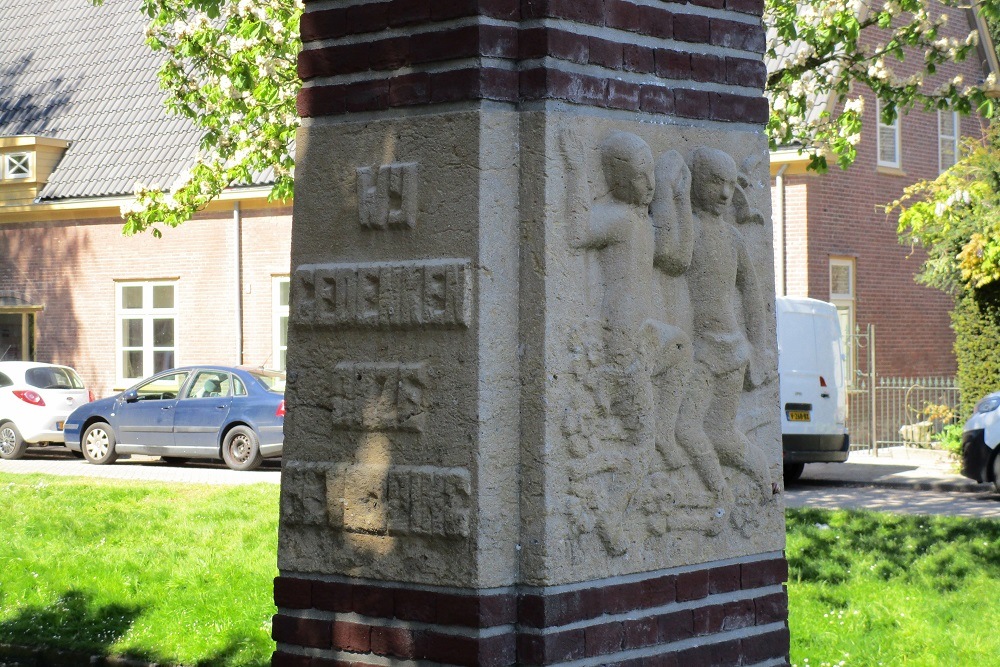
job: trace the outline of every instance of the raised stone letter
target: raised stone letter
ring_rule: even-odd
[[[383,262],[348,264],[303,265],[296,270],[292,282],[292,318],[297,324],[337,328],[383,328],[404,329],[424,326],[443,327],[468,326],[472,317],[472,298],[471,261],[460,259],[435,260],[391,263]]]
[[[424,389],[427,385],[427,372],[424,364],[377,363],[361,362],[339,362],[334,370],[332,409],[332,420],[335,428],[369,431],[399,431],[418,432],[423,431],[426,423],[428,407]]]
[[[441,537],[468,537],[471,488],[470,472],[461,468],[445,468],[426,466],[395,466],[360,464],[343,466],[328,474],[327,483],[330,524],[332,528],[348,532],[381,535],[407,535]]]
[[[390,228],[414,228],[416,224],[417,210],[417,163],[394,163],[380,166],[376,174],[374,168],[363,167],[357,168],[357,182],[360,224],[363,228],[384,230]]]

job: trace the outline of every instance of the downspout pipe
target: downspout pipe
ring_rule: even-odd
[[[787,296],[786,261],[786,225],[785,202],[785,191],[784,174],[790,165],[784,164],[779,169],[775,177],[775,187],[777,194],[775,205],[776,210],[774,218],[775,240],[775,253],[776,291],[779,296]]]
[[[234,305],[235,309],[235,353],[236,365],[242,365],[244,360],[243,351],[243,280],[241,256],[242,252],[242,223],[241,204],[236,200],[233,204],[233,230],[234,238],[232,264],[231,268],[235,293]]]

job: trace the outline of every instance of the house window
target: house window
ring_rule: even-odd
[[[287,334],[289,314],[289,293],[290,279],[286,275],[273,278],[272,300],[273,326],[272,324],[273,338],[272,356],[275,370],[286,370],[287,340]]]
[[[956,163],[958,159],[960,127],[958,113],[938,110],[939,130],[939,171],[944,172]]]
[[[840,323],[842,342],[842,346],[847,358],[847,366],[846,371],[849,385],[854,377],[854,350],[852,344],[855,325],[855,261],[851,258],[830,258],[830,302],[836,306]]]
[[[123,282],[117,284],[117,341],[118,377],[122,380],[135,380],[174,367],[176,347],[175,328],[176,321],[175,298],[175,284],[171,282]]]
[[[4,155],[3,166],[3,177],[9,179],[18,179],[30,177],[31,172],[30,157],[30,153],[10,153]]]
[[[883,123],[881,104],[877,103],[876,108],[878,122],[877,127],[877,134],[878,166],[897,168],[901,168],[900,151],[900,119],[898,114],[891,125]]]

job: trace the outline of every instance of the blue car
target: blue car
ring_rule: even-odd
[[[92,464],[111,464],[122,454],[140,454],[158,456],[168,461],[192,458],[221,459],[233,470],[251,470],[257,468],[264,458],[277,457],[282,454],[285,376],[282,372],[239,367],[197,366],[164,371],[115,396],[85,404],[71,413],[64,423],[65,446],[80,453]]]

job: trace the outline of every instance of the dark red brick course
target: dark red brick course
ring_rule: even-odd
[[[271,662],[271,667],[312,667],[309,656],[306,656],[275,651],[272,655]]]
[[[772,632],[743,638],[741,642],[741,652],[743,656],[743,664],[753,664],[776,658],[784,658],[788,663],[789,632],[787,627]]]
[[[372,627],[370,634],[370,646],[371,652],[378,655],[396,657],[408,659],[415,657],[417,650],[417,641],[413,631],[407,628],[391,627]]]
[[[272,639],[279,642],[316,648],[331,648],[331,621],[325,620],[301,618],[277,614],[272,618]]]
[[[766,586],[784,583],[788,577],[788,569],[787,560],[783,559],[766,560],[743,564],[741,570],[741,586],[744,590],[762,588]]]
[[[786,620],[788,615],[788,603],[787,592],[782,592],[760,597],[755,599],[755,625],[763,625]]]
[[[766,36],[762,24],[751,24],[721,19],[711,19],[710,41],[711,45],[743,50],[763,54],[766,48]]]
[[[333,648],[346,651],[362,653],[370,652],[372,627],[366,624],[341,621],[333,621],[331,625],[332,629],[332,642]]]
[[[701,569],[683,573],[678,575],[676,583],[676,598],[678,602],[700,599],[708,596],[709,575],[709,571],[705,569]],[[693,91],[682,91],[685,92],[695,92]]]
[[[737,564],[722,567],[714,568],[709,571],[709,594],[717,594],[726,593],[740,590],[741,586],[741,566]]]
[[[623,624],[618,622],[604,624],[587,627],[584,631],[585,639],[585,655],[589,657],[612,654],[622,650],[625,636]]]
[[[279,607],[294,609],[303,609],[312,608],[312,580],[278,576],[274,580],[274,603]]]
[[[784,591],[752,597],[752,589],[775,585],[788,571],[783,558],[744,564],[710,567],[608,586],[595,586],[557,593],[523,593],[462,594],[369,584],[351,584],[280,577],[275,580],[275,597],[299,605],[309,597],[317,608],[348,610],[372,619],[368,622],[300,618],[280,613],[273,618],[272,638],[282,643],[335,650],[409,660],[427,660],[452,664],[503,667],[511,664],[550,665],[590,657],[608,657],[606,664],[629,664],[634,661],[614,661],[614,657],[623,651],[670,645],[694,637],[706,637],[706,642],[682,651],[665,650],[655,659],[643,658],[641,665],[737,665],[741,655],[781,657],[787,653],[787,631],[771,632],[761,636],[713,643],[710,638],[719,633],[787,621],[787,596]],[[448,632],[448,628],[505,628],[501,633],[486,637]],[[421,629],[383,624],[377,620],[393,618],[432,625]],[[734,594],[742,588],[748,598],[719,601],[713,596]],[[562,631],[559,627],[578,622],[582,626]],[[276,652],[275,661],[295,660]]]

